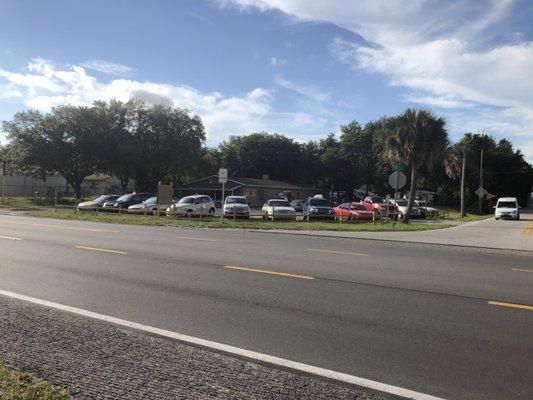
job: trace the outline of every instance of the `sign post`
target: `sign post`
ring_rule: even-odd
[[[6,167],[6,163],[4,160],[0,160],[0,175],[2,178],[2,198],[5,198],[5,183]]]
[[[218,175],[219,183],[222,183],[222,194],[221,199],[222,203],[221,218],[221,222],[223,221],[223,217],[224,217],[223,213],[225,190],[225,185],[227,182],[228,170],[225,168],[220,168],[219,171]]]
[[[394,167],[394,172],[389,175],[388,183],[395,191],[394,196],[395,202],[393,212],[393,219],[392,224],[394,229],[397,214],[396,213],[397,206],[396,203],[398,190],[405,186],[406,182],[406,175],[402,172],[404,168],[402,164],[398,163]]]

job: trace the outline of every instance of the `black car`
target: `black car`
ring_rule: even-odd
[[[105,202],[102,207],[102,211],[113,211],[117,212],[120,210],[126,212],[129,206],[141,203],[154,195],[152,193],[148,193],[142,192],[144,193],[135,193],[125,194],[120,197],[115,201]]]
[[[290,204],[297,212],[301,212],[303,211],[303,207],[305,203],[305,200],[301,199],[296,199],[292,201],[291,200]]]
[[[330,202],[322,197],[314,197],[306,200],[303,207],[303,214],[304,220],[308,221],[312,219],[321,219],[334,220],[335,216],[333,208]]]

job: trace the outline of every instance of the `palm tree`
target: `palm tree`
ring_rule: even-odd
[[[384,123],[381,131],[383,147],[383,158],[390,163],[400,162],[411,167],[411,176],[410,189],[407,210],[404,216],[404,222],[408,223],[414,201],[419,170],[424,167],[431,171],[434,165],[443,160],[448,143],[448,136],[445,127],[445,120],[441,117],[436,117],[431,111],[423,109],[417,110],[408,108],[403,114],[387,119]]]

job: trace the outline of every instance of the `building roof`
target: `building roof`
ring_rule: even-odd
[[[228,191],[242,186],[255,187],[271,188],[287,190],[299,190],[312,189],[312,188],[286,182],[276,180],[239,177],[229,177],[225,187]],[[182,186],[183,189],[216,190],[220,189],[221,185],[218,181],[218,175],[213,175],[194,181],[188,183]]]

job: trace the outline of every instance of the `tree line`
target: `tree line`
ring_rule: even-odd
[[[461,163],[466,156],[466,202],[470,207],[474,205],[479,179],[479,154],[484,149],[484,185],[488,192],[497,195],[516,195],[525,201],[533,185],[533,170],[522,154],[505,138],[498,142],[491,136],[478,133],[467,133],[455,144],[449,142],[445,121],[429,111],[408,109],[401,115],[382,118],[360,125],[356,120],[340,127],[339,134],[330,133],[323,138],[302,143],[284,135],[263,132],[232,136],[216,147],[206,147],[206,134],[201,119],[184,109],[157,105],[149,106],[137,100],[122,102],[113,100],[109,102],[96,102],[91,106],[63,105],[46,114],[31,110],[18,113],[9,121],[1,124],[9,142],[1,151],[0,157],[8,160],[10,168],[20,173],[43,177],[50,172],[61,174],[73,188],[77,197],[81,196],[81,185],[85,177],[96,172],[106,173],[120,179],[124,190],[133,179],[137,190],[153,190],[159,181],[181,184],[193,179],[215,173],[222,166],[228,168],[230,176],[259,177],[267,173],[271,179],[284,180],[350,194],[356,188],[379,193],[392,193],[386,182],[393,164],[402,162],[408,175],[411,189],[421,188],[436,192],[444,203],[459,204]]]

